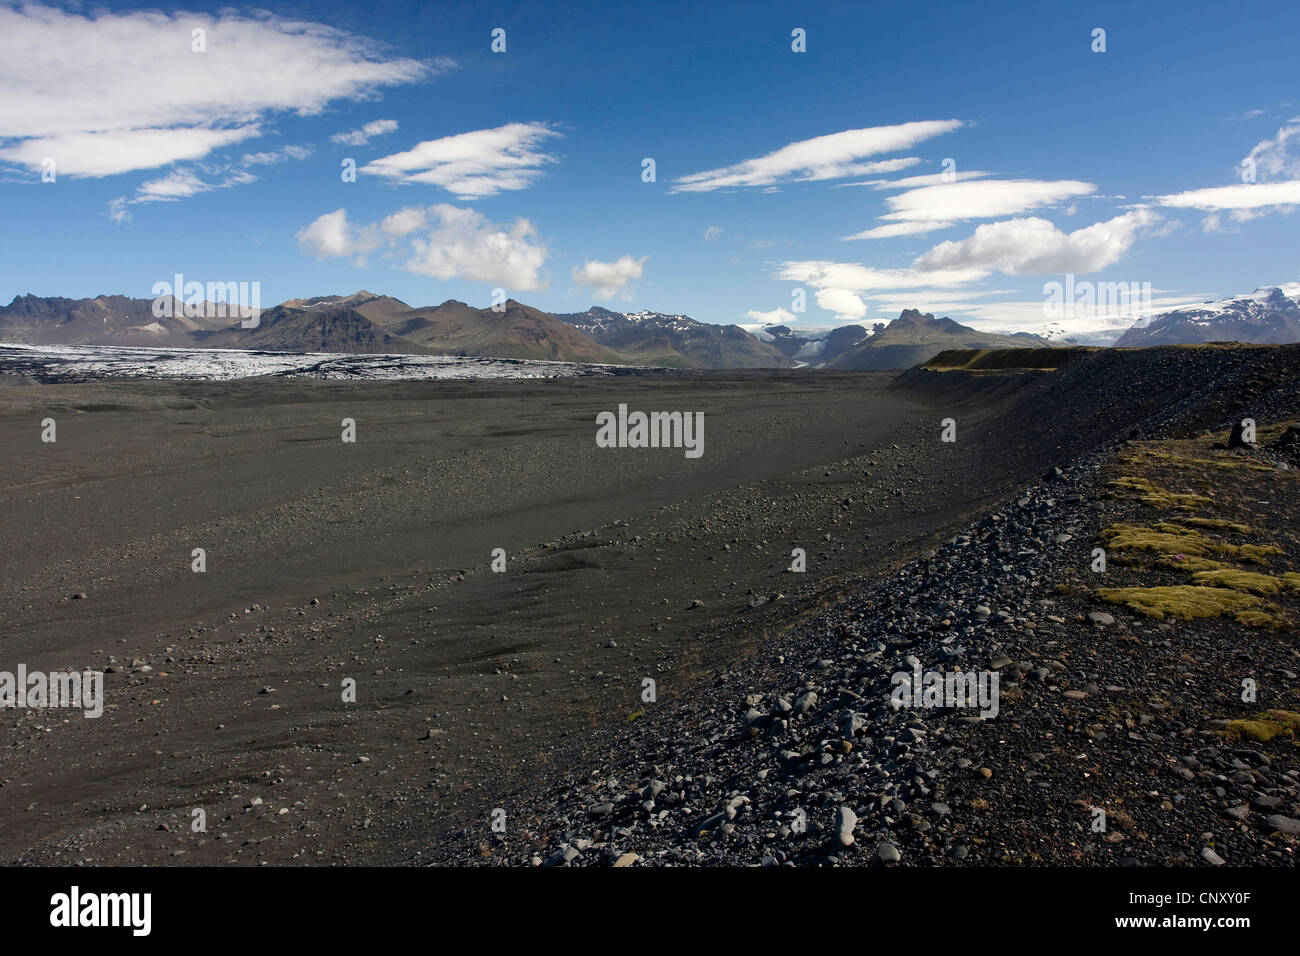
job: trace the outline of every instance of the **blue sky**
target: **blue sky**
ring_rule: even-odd
[[[258,7],[0,6],[0,216],[0,295],[148,295],[158,280],[260,281],[262,303],[367,288],[422,305],[454,298],[487,306],[494,289],[550,311],[657,309],[718,323],[882,321],[911,305],[994,330],[1041,326],[1044,282],[1078,279],[1150,283],[1156,309],[1300,279],[1300,109],[1294,53],[1300,10],[1294,2],[1234,3],[798,4],[450,4],[379,2],[361,4],[265,3]],[[506,52],[491,51],[493,29],[504,28]],[[806,31],[806,52],[792,51],[794,28]],[[352,158],[360,172],[344,183],[341,162]],[[643,182],[644,158],[654,158],[656,181]],[[1093,52],[1095,28],[1105,29],[1105,52]],[[194,28],[205,29],[203,52],[192,50]],[[42,181],[45,160],[54,159],[54,182]]]

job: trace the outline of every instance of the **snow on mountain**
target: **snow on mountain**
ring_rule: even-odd
[[[1300,342],[1300,282],[1258,288],[1247,294],[1178,308],[1153,316],[1129,329],[1115,344],[1124,347],[1198,343],[1216,341],[1235,341],[1254,344],[1279,344]]]

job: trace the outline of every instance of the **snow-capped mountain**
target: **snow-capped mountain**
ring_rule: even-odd
[[[780,350],[760,340],[739,326],[702,323],[684,315],[644,311],[625,314],[594,306],[583,313],[558,314],[554,317],[570,324],[598,343],[634,359],[639,363],[688,368],[760,368],[789,367],[795,364]]]
[[[1056,345],[1112,346],[1132,329],[1142,327],[1150,321],[1150,317],[1139,318],[1135,321],[1132,315],[1116,316],[1091,316],[1084,319],[1071,319],[1067,321],[1046,321],[1040,326],[1035,326],[1031,333]]]
[[[1152,317],[1130,328],[1115,344],[1120,347],[1133,347],[1225,341],[1235,341],[1254,344],[1280,344],[1300,342],[1300,282],[1258,288],[1249,294],[1175,309]]]
[[[777,324],[742,326],[761,341],[769,343],[798,364],[819,367],[833,361],[845,352],[865,341],[872,333],[866,328],[857,324],[839,326],[821,327],[790,326]]]

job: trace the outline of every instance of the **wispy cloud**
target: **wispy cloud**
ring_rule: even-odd
[[[556,161],[554,157],[535,149],[542,141],[562,135],[543,123],[511,123],[494,129],[484,129],[422,142],[409,150],[380,158],[361,168],[361,172],[386,178],[402,183],[438,186],[464,199],[484,198],[504,191],[526,189],[541,175],[543,166]]]
[[[1254,170],[1258,181],[1291,180],[1300,179],[1300,122],[1294,121],[1281,127],[1273,138],[1260,141],[1243,161],[1242,165],[1248,165]]]
[[[304,160],[313,154],[314,150],[311,146],[289,145],[280,150],[244,154],[240,159],[240,163],[245,166],[262,165],[273,165],[289,160]]]
[[[180,201],[195,195],[221,190],[258,181],[258,177],[250,171],[250,167],[278,164],[288,160],[302,160],[313,154],[312,147],[291,145],[277,151],[244,154],[237,162],[228,164],[200,164],[195,168],[184,167],[174,169],[164,176],[145,181],[138,186],[133,197],[122,196],[110,201],[108,215],[111,220],[118,223],[129,221],[132,217],[126,206],[141,203]]]
[[[1206,232],[1223,231],[1222,215],[1226,214],[1234,222],[1240,223],[1274,212],[1290,214],[1300,205],[1300,117],[1281,127],[1274,137],[1259,142],[1239,164],[1238,171],[1246,181],[1224,186],[1207,187],[1154,197],[1153,202],[1165,207],[1198,209],[1210,214],[1202,221]]]
[[[923,186],[886,199],[890,212],[880,218],[889,221],[924,222],[947,222],[1015,215],[1095,192],[1096,187],[1089,183],[1071,180],[1055,181],[1025,180],[974,180]]]
[[[385,86],[415,82],[450,66],[450,61],[426,62],[391,56],[373,42],[327,26],[262,15],[247,17],[225,11],[218,15],[142,11],[83,14],[32,4],[0,8],[0,89],[0,159],[38,170],[45,159],[54,158],[59,175],[101,177],[201,159],[216,149],[259,136],[273,114],[320,114],[332,101],[363,99]],[[203,53],[192,50],[192,30],[205,30]]]
[[[333,142],[344,145],[360,146],[366,145],[371,138],[392,133],[399,128],[398,121],[391,119],[380,119],[368,123],[358,129],[349,130],[334,134],[331,138]]]
[[[986,171],[974,170],[917,176],[896,180],[882,180],[864,184],[878,190],[904,188],[904,192],[886,198],[886,204],[890,211],[878,218],[885,224],[842,237],[844,241],[893,238],[921,234],[948,228],[961,221],[1016,215],[1093,193],[1096,186],[1081,181],[1003,180],[984,179]]]
[[[1199,189],[1155,197],[1154,202],[1160,205],[1175,208],[1189,208],[1210,212],[1203,223],[1206,230],[1212,232],[1222,228],[1221,213],[1227,213],[1235,222],[1242,222],[1270,212],[1291,213],[1300,202],[1300,180],[1269,183],[1239,184]]]
[[[842,237],[842,241],[850,241],[868,239],[880,239],[922,234],[952,227],[954,223],[941,220],[924,221],[900,222],[876,227],[851,235]]]
[[[683,176],[675,180],[670,192],[702,192],[730,188],[774,186],[781,183],[829,180],[853,176],[894,172],[920,162],[918,158],[910,157],[870,162],[862,162],[868,157],[910,148],[917,143],[960,128],[964,124],[958,120],[912,122],[896,125],[849,130],[791,143],[763,156],[720,168]]]

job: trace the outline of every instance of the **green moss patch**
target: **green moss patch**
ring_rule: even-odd
[[[1266,596],[1277,594],[1283,587],[1285,582],[1278,578],[1265,574],[1233,568],[1200,571],[1192,574],[1192,583],[1199,585],[1206,585]]]
[[[1124,606],[1142,615],[1157,619],[1170,617],[1180,620],[1221,617],[1256,608],[1262,603],[1259,597],[1224,588],[1187,585],[1099,589],[1096,594],[1105,602]]]
[[[1252,719],[1230,720],[1224,728],[1224,734],[1234,740],[1247,740],[1257,742],[1268,742],[1279,737],[1294,738],[1300,730],[1300,713],[1282,710],[1270,710]]]
[[[1148,479],[1134,476],[1126,476],[1107,482],[1108,487],[1115,489],[1117,493],[1128,493],[1149,507],[1165,509],[1188,510],[1209,505],[1212,500],[1202,495],[1183,493],[1176,493],[1155,484]]]
[[[1209,558],[1183,554],[1162,554],[1156,561],[1157,566],[1165,569],[1188,572],[1209,571],[1213,570],[1228,569],[1232,566],[1224,562]]]

